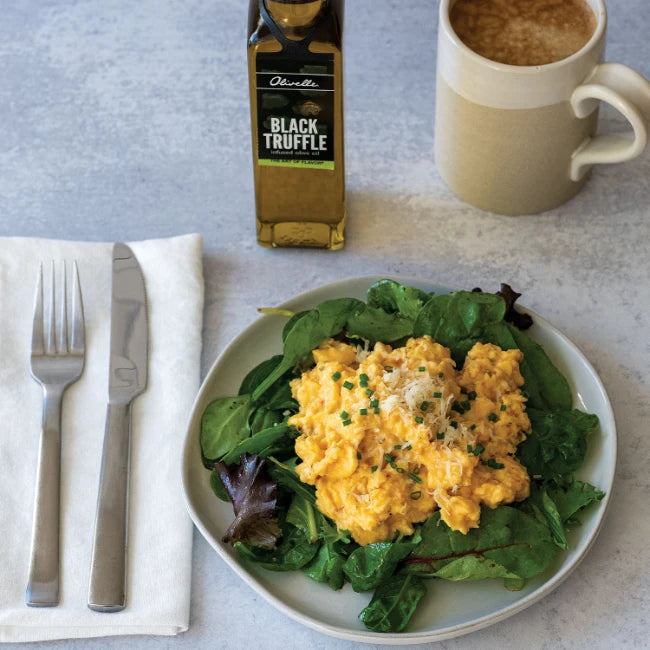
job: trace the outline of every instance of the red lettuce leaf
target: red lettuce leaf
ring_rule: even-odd
[[[235,518],[224,535],[223,541],[233,543],[239,541],[257,547],[270,549],[274,548],[281,534],[281,530],[274,516],[277,498],[277,483],[270,478],[266,470],[266,462],[255,455],[243,454],[240,465],[228,466],[221,462],[215,462],[214,466],[232,502]]]

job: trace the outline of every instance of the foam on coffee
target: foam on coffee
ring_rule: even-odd
[[[542,65],[563,59],[580,50],[594,33],[597,23],[596,16],[585,0],[458,0],[450,10],[450,19],[453,29],[465,45],[483,57],[499,62],[519,66],[529,66]]]

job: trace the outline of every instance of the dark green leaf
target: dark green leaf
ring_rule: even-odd
[[[249,435],[248,422],[250,415],[254,409],[248,394],[235,397],[220,398],[209,404],[202,416],[201,429],[201,448],[204,457],[211,460],[219,459]]]
[[[573,518],[576,513],[590,504],[601,500],[606,494],[588,483],[577,480],[573,480],[568,486],[561,487],[555,486],[548,486],[547,488],[549,495],[553,500],[556,506],[562,521],[566,523]]]
[[[441,520],[439,511],[434,513],[422,528],[422,542],[406,560],[407,570],[431,577],[443,577],[450,580],[465,579],[481,579],[488,577],[529,578],[545,570],[553,559],[557,550],[545,521],[540,521],[516,508],[501,506],[494,510],[482,508],[480,528],[469,531],[466,535],[452,530]],[[468,560],[473,555],[478,561]]]
[[[360,613],[359,618],[368,629],[378,632],[400,632],[405,628],[412,616],[419,602],[426,592],[424,584],[417,576],[408,574],[398,574],[390,578],[376,590],[368,606]]]
[[[519,446],[516,454],[531,476],[541,476],[547,479],[573,473],[582,465],[586,451],[588,437],[598,426],[598,417],[575,409],[570,411],[558,410],[544,411],[532,408],[526,408],[531,422],[532,432]]]
[[[418,532],[411,537],[404,541],[392,542],[388,541],[369,544],[356,549],[347,560],[343,569],[352,586],[355,591],[367,591],[375,588],[393,574],[399,562],[405,558],[422,540]]]
[[[283,349],[283,358],[280,364],[257,386],[252,395],[253,400],[257,400],[286,372],[292,369],[298,364],[311,357],[312,351],[325,340],[341,332],[350,314],[363,305],[361,301],[350,298],[342,298],[323,302],[316,309],[303,313],[300,318],[296,318],[291,328],[287,331]]]
[[[234,448],[223,457],[223,462],[228,465],[239,462],[240,457],[245,453],[254,454],[261,457],[265,457],[264,451],[272,445],[278,440],[284,437],[290,429],[289,425],[283,423],[262,430],[237,444]]]
[[[269,458],[273,464],[269,466],[269,472],[272,478],[280,485],[291,492],[296,494],[300,494],[315,504],[316,499],[314,487],[301,482],[295,470],[295,463],[296,459],[282,463],[273,458]]]
[[[420,311],[424,305],[429,299],[430,295],[414,287],[410,287],[402,285],[390,279],[384,279],[377,282],[371,286],[367,293],[367,302],[370,306],[381,309],[387,313],[395,313],[405,318],[415,321]]]
[[[565,550],[569,548],[563,524],[563,520],[554,501],[549,495],[546,489],[534,484],[531,487],[530,503],[536,505],[546,519],[548,525],[557,546]]]
[[[296,494],[292,501],[286,516],[286,521],[303,531],[308,542],[312,544],[316,542],[319,536],[319,531],[315,506],[310,498],[308,498],[302,494]]]
[[[370,341],[371,345],[379,341],[389,343],[411,336],[413,332],[413,321],[396,314],[389,314],[381,309],[370,306],[366,306],[353,314],[349,319],[346,326],[346,332],[349,337],[360,338]]]
[[[310,544],[306,539],[302,531],[286,523],[282,530],[282,536],[280,544],[274,550],[265,550],[254,548],[242,543],[235,543],[235,547],[242,556],[258,564],[267,569],[277,571],[291,571],[298,570],[313,560],[319,549],[319,544]]]
[[[527,334],[509,323],[507,326],[517,346],[524,353],[524,362],[521,367],[521,371],[524,378],[526,388],[534,379],[538,385],[539,393],[543,401],[543,407],[569,410],[572,405],[572,396],[567,380],[552,362],[541,345],[532,340]],[[530,406],[542,408],[533,402],[529,399]]]
[[[276,355],[259,364],[248,373],[242,382],[239,391],[239,395],[251,394],[255,389],[282,361],[282,355]]]
[[[306,575],[316,582],[325,583],[334,590],[341,589],[344,583],[344,578],[343,567],[345,559],[341,554],[336,551],[333,544],[323,543],[320,548],[315,558],[310,564],[303,568]]]
[[[210,486],[215,495],[221,500],[226,502],[230,502],[230,498],[227,491],[224,486],[222,482],[216,469],[212,469],[210,476]]]

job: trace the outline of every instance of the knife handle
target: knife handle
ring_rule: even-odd
[[[124,609],[126,592],[126,557],[127,541],[131,413],[130,404],[108,404],[95,523],[88,597],[88,608],[100,612],[116,612]]]

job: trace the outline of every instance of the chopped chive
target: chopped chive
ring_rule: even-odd
[[[440,440],[444,439],[445,437],[445,433],[443,432],[438,432],[436,436],[437,439]]]
[[[494,422],[498,419],[496,414],[494,413],[490,413],[487,417],[488,420],[492,422]]]
[[[360,411],[360,415],[367,415],[368,413],[368,409],[366,408],[361,408]]]
[[[331,375],[331,379],[336,382],[337,381],[341,378],[341,374],[338,370]]]
[[[394,456],[393,456],[390,454],[385,454],[385,459],[388,464],[390,464],[394,462],[395,460]]]
[[[353,387],[354,389],[354,384],[351,382],[346,380],[343,384],[343,387],[349,390],[351,390]]]
[[[394,368],[392,367],[394,366],[387,365],[389,366],[384,366],[384,370],[387,372],[392,372]]]
[[[444,372],[439,372],[438,375],[439,378],[444,378],[445,376]]]
[[[471,444],[467,444],[466,450],[467,448],[467,453],[472,454],[473,452],[473,448]]]
[[[408,476],[414,481],[417,483],[422,483],[422,479],[418,476],[412,472],[408,472]]]
[[[371,396],[374,392],[374,390],[368,388],[365,392],[367,394],[365,395]]]
[[[422,493],[419,489],[418,491],[414,491],[410,493],[410,498],[414,500],[417,500],[421,497]]]
[[[368,374],[362,373],[359,375],[359,378],[360,382],[367,384],[367,383],[369,380]]]
[[[394,447],[395,450],[398,450],[402,448],[402,445],[400,444],[395,444]]]
[[[371,472],[373,473],[377,471],[378,467],[377,465],[373,465],[371,468]]]
[[[469,400],[465,400],[465,401],[460,402],[460,406],[466,411],[470,410],[471,406],[471,404]]]
[[[480,444],[477,444],[472,453],[476,456],[480,455],[484,450],[485,452],[485,447],[479,443]]]
[[[418,474],[420,473],[420,466],[417,466],[413,469],[413,473],[417,475]]]
[[[369,402],[370,407],[376,407],[379,405],[379,401],[378,399],[374,399]]]
[[[347,411],[343,410],[340,414],[341,419],[345,420],[349,418],[349,413],[348,415]]]
[[[378,407],[374,407],[373,412],[375,414],[379,414],[380,412],[380,408],[377,406]]]
[[[500,412],[501,410],[502,412],[507,410],[507,406],[504,404],[502,404],[500,408]]]
[[[468,400],[475,400],[477,396],[477,394],[475,391],[471,391],[467,394]]]
[[[435,398],[442,398],[442,392],[437,392],[439,391],[435,392],[434,391],[433,396]]]
[[[450,422],[450,426],[456,429],[458,428],[458,422],[454,420],[453,420],[451,421]]]
[[[359,452],[358,450],[356,455],[358,460],[361,460],[362,459],[362,455],[360,451]]]
[[[352,420],[351,419],[347,419],[342,422],[343,426],[349,426],[352,422]]]
[[[456,411],[461,414],[464,413],[464,409],[465,410],[457,400],[454,400],[450,409]]]
[[[404,473],[405,471],[404,469],[394,464],[392,465],[391,465],[394,470],[399,473]]]
[[[423,401],[420,407],[421,410],[423,411],[427,411],[428,407],[429,409],[430,404],[427,400]]]
[[[411,444],[409,444],[404,448],[407,450],[411,450],[412,448]]]
[[[424,418],[421,416],[416,416],[415,418],[415,422],[419,424],[421,424],[424,422]]]
[[[470,426],[470,430],[475,430],[476,428],[476,424],[473,424]]]
[[[494,458],[491,458],[486,461],[481,461],[481,463],[493,469],[502,469],[506,466],[502,463],[498,463]]]
[[[425,366],[421,366],[418,368],[419,372],[423,372],[426,371],[426,367]]]

